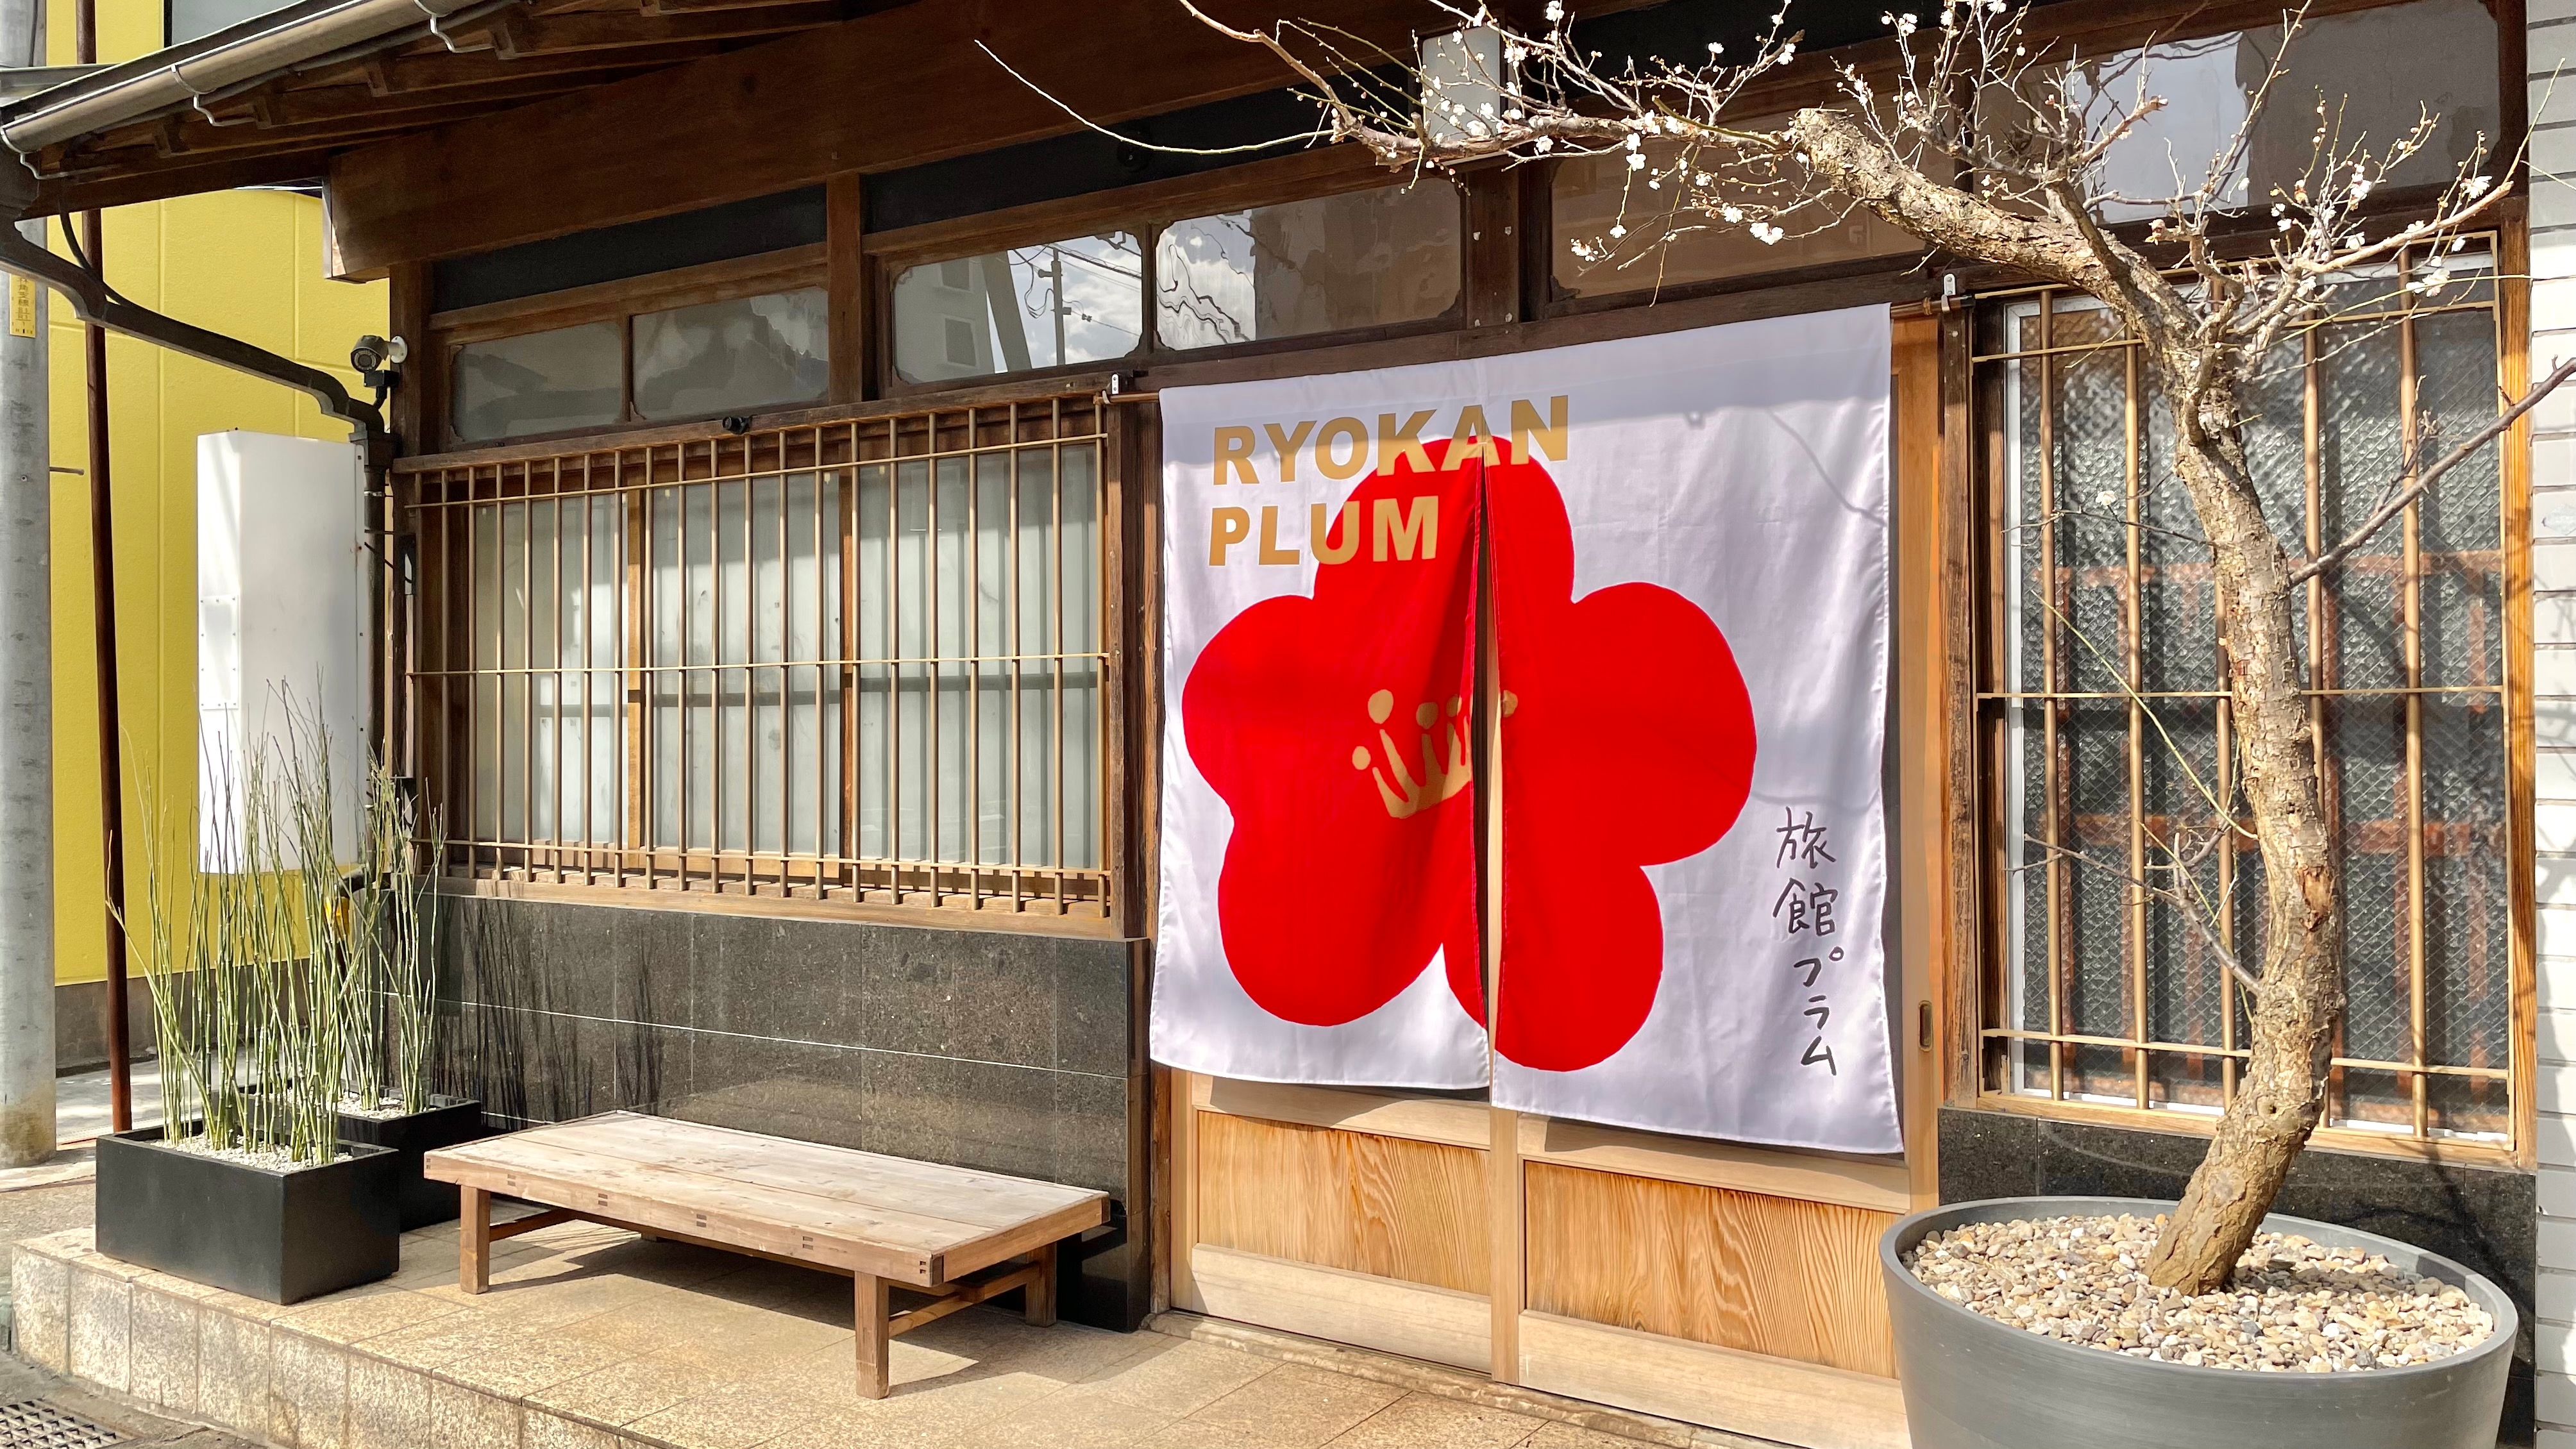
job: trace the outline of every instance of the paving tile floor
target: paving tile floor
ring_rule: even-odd
[[[894,1341],[889,1398],[858,1397],[846,1278],[569,1222],[496,1244],[490,1292],[467,1296],[457,1288],[454,1226],[407,1235],[394,1279],[283,1309],[133,1268],[96,1255],[85,1227],[27,1241],[20,1265],[21,1350],[41,1362],[57,1351],[72,1375],[182,1414],[292,1445],[461,1449],[604,1449],[638,1443],[660,1449],[994,1449],[1011,1445],[1064,1449],[1638,1449],[1632,1439],[1162,1333],[1118,1334],[1066,1323],[1039,1329],[990,1306],[951,1315]]]

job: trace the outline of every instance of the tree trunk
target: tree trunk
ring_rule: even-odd
[[[2321,1116],[2332,1035],[2342,1007],[2338,864],[2326,830],[2305,688],[2304,652],[2294,624],[2292,565],[2265,518],[2242,452],[2237,378],[2225,350],[2243,340],[2211,327],[2208,305],[2190,300],[2141,256],[2091,223],[2080,196],[2046,214],[2001,210],[1966,188],[1933,179],[1833,111],[1800,111],[1778,143],[1825,185],[1898,227],[1954,254],[2005,265],[2085,291],[2112,309],[2137,339],[2162,393],[2173,401],[2177,469],[2211,549],[2219,623],[2227,652],[2236,760],[2264,866],[2264,945],[2249,1055],[2213,1141],[2148,1264],[2153,1283],[2201,1294],[2226,1282]]]
[[[2320,1122],[2333,1031],[2341,1010],[2339,867],[2325,823],[2304,680],[2304,653],[2294,623],[2292,565],[2264,517],[2238,441],[2233,378],[2176,410],[2177,468],[2212,547],[2217,607],[2227,654],[2237,760],[2264,867],[2265,935],[2248,1059],[2209,1148],[2147,1266],[2152,1283],[2198,1295],[2225,1285],[2279,1191],[2291,1162]],[[2182,374],[2170,349],[2164,375]]]

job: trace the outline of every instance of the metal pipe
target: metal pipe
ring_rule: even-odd
[[[156,112],[184,107],[227,86],[266,75],[304,60],[451,15],[479,0],[348,0],[336,5],[291,8],[254,23],[260,27],[232,41],[210,36],[211,45],[174,47],[143,62],[127,63],[54,89],[67,93],[48,101],[51,91],[36,96],[26,113],[0,121],[0,140],[22,155],[101,129],[141,119]]]
[[[114,569],[106,333],[93,321],[84,326],[89,493],[100,772],[100,798],[106,890],[105,925],[106,1029],[112,1132],[132,1129],[131,1082],[124,919],[123,812]],[[97,62],[96,0],[78,0],[75,11],[77,64]],[[80,215],[81,248],[89,267],[104,279],[101,214],[93,209]]]

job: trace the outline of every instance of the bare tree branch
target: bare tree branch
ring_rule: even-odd
[[[2572,376],[2576,376],[2576,359],[2569,359],[2471,437],[2423,471],[2413,483],[2381,505],[2343,541],[2291,572],[2291,581],[2295,586],[2334,568],[2389,522],[2399,516],[2447,473],[2511,427]]]

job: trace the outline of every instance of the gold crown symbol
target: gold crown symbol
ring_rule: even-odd
[[[1444,709],[1429,700],[1418,705],[1413,716],[1421,732],[1419,742],[1420,775],[1414,774],[1386,727],[1395,707],[1392,691],[1381,689],[1370,696],[1367,707],[1371,720],[1380,726],[1376,734],[1383,761],[1366,746],[1354,747],[1350,758],[1354,769],[1370,771],[1389,816],[1401,820],[1451,798],[1472,783],[1472,767],[1463,700],[1453,695]],[[1502,714],[1507,718],[1515,712],[1518,701],[1513,692],[1502,692]],[[1439,746],[1440,735],[1446,735],[1445,761]]]

